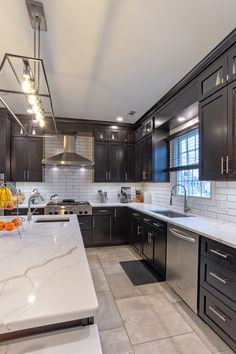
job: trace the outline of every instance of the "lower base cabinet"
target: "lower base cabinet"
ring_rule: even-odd
[[[78,216],[78,220],[80,227],[81,232],[85,248],[86,247],[92,246],[92,216],[80,215],[82,216]]]
[[[166,277],[166,255],[167,233],[167,224],[162,221],[137,212],[133,211],[131,217],[131,233],[132,237],[129,238],[129,242],[134,248],[149,264],[164,281]]]
[[[199,311],[199,315],[224,341],[236,352],[236,269],[236,249],[227,246],[212,240],[202,237],[201,242],[200,269]]]

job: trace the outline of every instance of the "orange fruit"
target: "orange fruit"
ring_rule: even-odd
[[[5,228],[6,222],[4,221],[0,221],[0,231],[4,230]]]
[[[15,224],[14,223],[10,221],[11,222],[7,222],[5,226],[5,228],[7,231],[11,231],[15,228]]]
[[[17,227],[21,225],[22,224],[22,220],[19,218],[15,218],[11,220],[12,224],[13,222],[16,228]]]

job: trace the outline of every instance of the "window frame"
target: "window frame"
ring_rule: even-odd
[[[196,168],[199,172],[199,143],[198,145],[198,164],[192,164],[183,166],[171,167],[171,156],[169,156],[169,171],[174,174],[175,178],[174,177],[175,183],[176,184],[183,184],[178,179],[178,173],[179,171],[192,170],[196,170]],[[199,124],[194,124],[193,126],[180,130],[178,133],[174,134],[169,137],[169,141],[173,140],[173,144],[175,144],[173,139],[179,138],[184,135],[186,134],[186,135],[193,130],[197,130],[199,135]],[[208,201],[212,199],[212,182],[210,181],[210,194],[209,196],[197,195],[187,194],[188,198],[195,198],[205,200],[209,200]],[[183,197],[183,194],[179,194],[178,188],[176,188],[175,195],[179,197]],[[175,150],[174,152],[170,150],[170,154],[175,154]],[[203,181],[199,181],[199,179],[197,180],[200,182],[205,182]]]

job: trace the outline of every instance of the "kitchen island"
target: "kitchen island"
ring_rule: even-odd
[[[98,303],[77,219],[75,214],[67,217],[59,216],[34,216],[31,222],[23,222],[24,229],[21,239],[15,231],[5,236],[0,236],[0,316],[0,341],[15,338],[27,334],[42,333],[54,329],[91,324],[98,308]]]

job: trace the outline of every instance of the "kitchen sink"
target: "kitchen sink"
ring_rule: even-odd
[[[35,219],[35,223],[46,223],[61,222],[69,222],[70,219],[68,218],[50,218],[46,219],[44,218],[40,218],[36,220]]]
[[[192,217],[192,215],[184,214],[176,212],[169,210],[150,210],[153,212],[157,214],[159,214],[170,218],[187,217]]]

